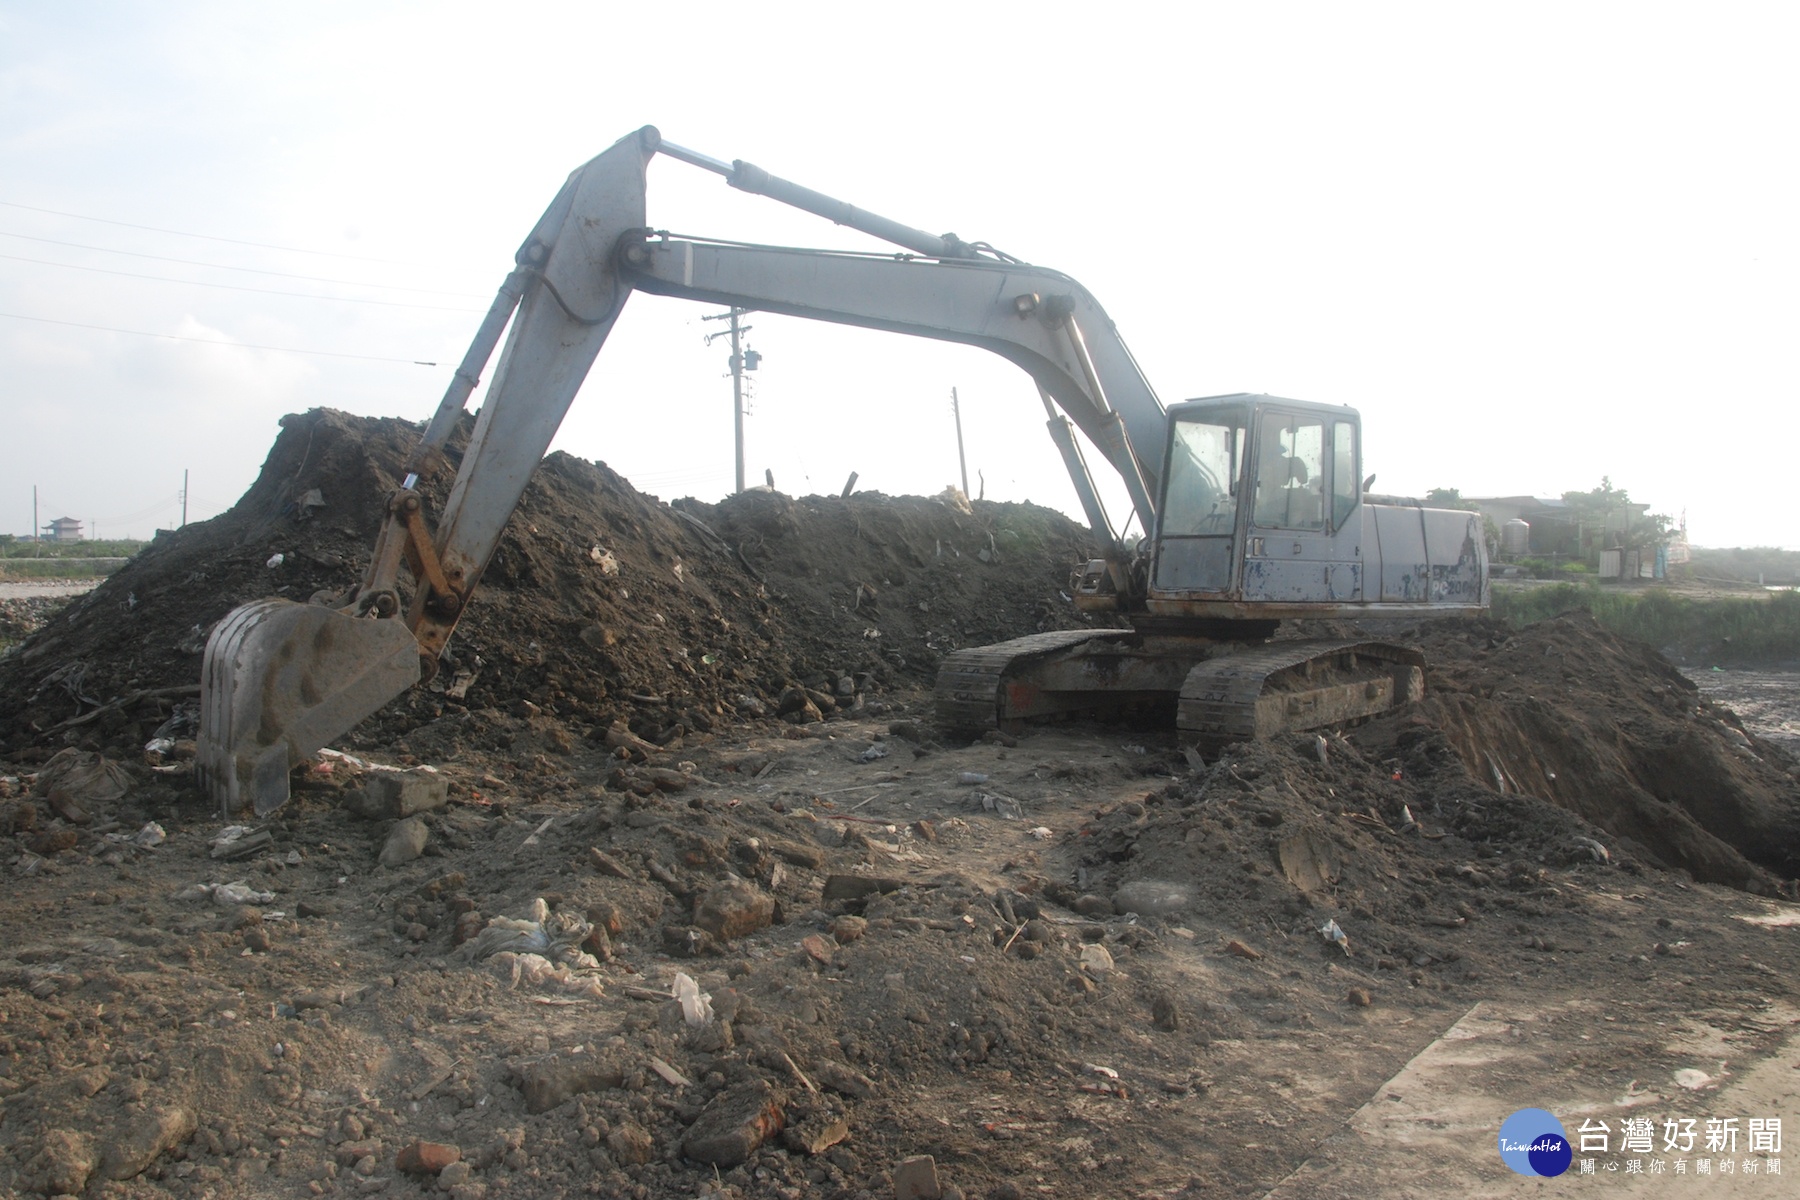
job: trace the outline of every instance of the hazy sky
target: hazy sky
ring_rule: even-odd
[[[425,419],[519,244],[570,170],[640,124],[719,159],[740,159],[915,226],[955,232],[1077,277],[1105,305],[1165,402],[1247,389],[1359,407],[1379,491],[1555,495],[1610,479],[1660,511],[1686,515],[1697,544],[1798,544],[1788,480],[1796,437],[1800,78],[1793,5],[1533,4],[838,4],[66,3],[0,1],[0,531],[27,532],[35,483],[42,521],[73,515],[116,537],[176,523],[183,468],[192,469],[190,520],[228,508],[253,479],[285,413],[318,406]],[[748,427],[748,471],[794,493],[836,492],[853,469],[865,490],[936,493],[958,474],[949,390],[961,392],[970,470],[993,499],[1030,499],[1078,512],[1027,376],[975,350],[758,314],[749,342],[764,355]],[[716,499],[732,485],[730,387],[710,308],[639,295],[632,300],[555,445],[609,463],[648,493]],[[679,232],[806,245],[881,247],[666,158],[651,166],[650,222]]]

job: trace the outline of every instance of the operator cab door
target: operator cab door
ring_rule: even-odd
[[[1354,416],[1258,407],[1253,434],[1254,475],[1250,489],[1249,531],[1243,565],[1242,597],[1246,601],[1305,603],[1355,602],[1363,599],[1361,568],[1357,423]]]
[[[1239,498],[1242,492],[1249,433],[1245,409],[1234,407],[1210,411],[1199,419],[1176,419],[1172,423],[1152,587],[1159,592],[1204,593],[1203,598],[1228,598],[1237,583],[1241,529]]]

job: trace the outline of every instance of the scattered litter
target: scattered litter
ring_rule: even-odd
[[[272,555],[265,564],[268,569],[275,569],[280,567],[285,561],[285,554],[279,552]]]
[[[975,771],[962,771],[957,778],[959,785],[972,786],[988,783],[989,777],[987,773]]]
[[[86,806],[111,803],[123,798],[132,786],[132,780],[121,766],[95,752],[79,750],[71,747],[54,754],[37,774],[34,788],[35,794],[56,799],[59,794],[78,805]]]
[[[710,995],[700,991],[697,982],[686,973],[678,972],[674,977],[671,994],[681,1007],[685,1021],[691,1028],[701,1028],[710,1023],[714,1017]]]
[[[1347,936],[1335,920],[1331,919],[1319,929],[1319,933],[1328,942],[1339,946],[1347,956],[1351,953]]]
[[[159,823],[152,821],[141,828],[131,839],[133,844],[146,848],[156,847],[167,840],[167,833]]]
[[[1086,1073],[1102,1077],[1111,1080],[1118,1080],[1120,1076],[1118,1071],[1109,1067],[1091,1063],[1085,1063],[1082,1068]]]
[[[1033,828],[1029,832],[1033,837],[1039,840],[1048,840],[1054,836],[1053,830],[1045,826],[1038,826]]]
[[[221,884],[197,883],[177,893],[173,898],[178,901],[195,901],[209,899],[224,907],[265,904],[274,900],[274,893],[255,890],[244,880]]]
[[[858,757],[858,761],[866,763],[876,761],[888,757],[891,752],[885,743],[875,743],[861,753]]]
[[[1682,1088],[1690,1090],[1702,1090],[1715,1086],[1717,1081],[1705,1072],[1691,1068],[1684,1068],[1674,1072],[1673,1077],[1675,1083]]]
[[[557,960],[557,965],[596,968],[599,962],[579,947],[592,933],[593,926],[582,917],[560,912],[552,914],[542,897],[532,901],[529,917],[523,918],[499,916],[490,919],[482,930],[459,948],[458,953],[467,960],[479,961],[507,954],[522,956],[540,956]]]

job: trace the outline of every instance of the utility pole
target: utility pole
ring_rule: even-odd
[[[184,482],[181,491],[181,521],[180,528],[185,528],[187,514],[189,469],[184,469]]]
[[[755,351],[744,352],[740,338],[753,327],[740,324],[740,318],[751,310],[733,307],[727,313],[703,316],[702,320],[729,320],[728,332],[731,348],[729,364],[733,387],[735,459],[735,491],[741,494],[745,489],[744,456],[744,442],[743,375],[745,371],[758,369],[761,355]],[[708,334],[705,339],[708,346],[718,334]]]
[[[960,420],[960,409],[957,389],[952,387],[952,404],[957,436],[959,463],[963,493],[966,500],[969,495],[962,428]]]
[[[32,539],[34,546],[34,552],[33,557],[38,557],[41,552],[39,541],[40,529],[39,523],[38,490],[37,485],[33,485],[33,512]]]

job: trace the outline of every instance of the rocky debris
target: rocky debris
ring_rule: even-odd
[[[641,1126],[631,1121],[624,1121],[607,1135],[607,1145],[613,1156],[620,1163],[627,1166],[641,1166],[650,1162],[654,1156],[655,1144],[652,1135]]]
[[[729,942],[766,927],[771,923],[775,910],[775,899],[743,880],[734,880],[712,887],[698,902],[693,923],[723,942]]]
[[[895,1200],[942,1200],[945,1191],[940,1183],[934,1158],[930,1155],[914,1155],[904,1159],[893,1169],[892,1178]]]
[[[454,1144],[424,1141],[414,1141],[402,1148],[396,1156],[395,1165],[397,1170],[408,1174],[438,1176],[447,1167],[460,1161],[462,1154],[460,1148]]]
[[[361,789],[360,801],[355,806],[363,816],[373,819],[393,819],[410,817],[417,813],[442,808],[448,800],[448,780],[439,773],[422,771],[370,772]]]
[[[390,830],[379,855],[379,864],[385,867],[398,866],[418,858],[423,852],[430,838],[430,830],[422,818],[416,816],[396,821]]]
[[[539,1113],[554,1109],[578,1095],[621,1086],[626,1073],[618,1061],[591,1053],[583,1052],[555,1055],[537,1061],[524,1068],[522,1086],[528,1112]]]
[[[46,1195],[77,1194],[83,1191],[99,1165],[100,1155],[92,1135],[63,1128],[55,1128],[44,1132],[38,1153],[27,1165],[27,1169],[38,1181],[37,1185]]]
[[[768,1139],[782,1131],[785,1121],[781,1098],[766,1080],[756,1079],[729,1089],[710,1102],[688,1130],[682,1145],[684,1154],[696,1161],[724,1168],[734,1167],[744,1162]]]
[[[105,1151],[99,1166],[99,1173],[104,1179],[123,1180],[136,1177],[161,1155],[191,1138],[197,1129],[197,1118],[192,1110],[182,1106],[164,1105],[150,1108],[130,1119],[107,1139]]]

